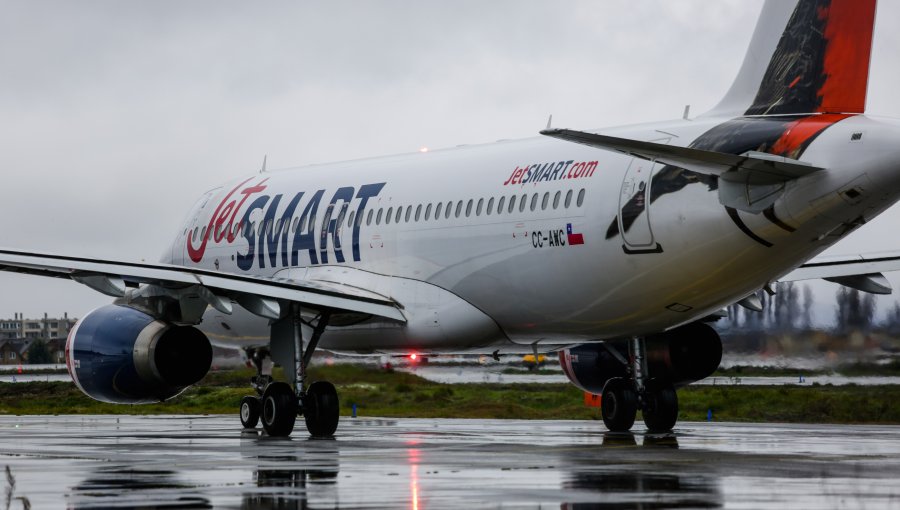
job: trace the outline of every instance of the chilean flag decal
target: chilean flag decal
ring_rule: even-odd
[[[584,241],[583,234],[579,233],[573,233],[573,228],[571,223],[567,223],[567,241],[569,245],[583,245]]]

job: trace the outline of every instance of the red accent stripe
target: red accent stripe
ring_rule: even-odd
[[[569,380],[577,385],[577,380],[574,375],[571,365],[568,359],[568,355],[569,351],[567,349],[558,352],[561,367]]]
[[[809,116],[795,121],[787,125],[783,135],[779,138],[768,152],[786,157],[797,159],[813,139],[829,127],[853,115],[839,114],[825,114]]]
[[[818,111],[825,113],[864,113],[867,89],[876,6],[876,0],[832,0],[829,7],[819,8],[819,19],[826,20],[825,37],[828,42],[824,59],[823,70],[827,77],[818,94],[822,101]]]

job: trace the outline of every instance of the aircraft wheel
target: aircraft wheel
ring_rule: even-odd
[[[255,428],[259,422],[261,405],[259,397],[250,396],[246,396],[242,398],[240,406],[240,419],[244,428],[251,429]]]
[[[332,437],[337,427],[339,419],[339,399],[334,385],[326,381],[318,381],[311,384],[303,401],[303,412],[308,431],[314,437]]]
[[[650,432],[666,432],[671,430],[674,426],[677,420],[678,412],[678,405],[677,394],[675,390],[672,386],[663,386],[663,387],[648,389],[645,396],[645,406],[643,410],[643,420]]]
[[[275,382],[267,385],[262,398],[262,417],[263,427],[269,436],[289,436],[293,430],[298,411],[297,398],[289,384],[282,382]]]
[[[637,409],[637,395],[629,381],[621,378],[613,378],[607,382],[603,390],[601,400],[601,412],[604,423],[611,432],[625,432],[631,429],[635,421]]]

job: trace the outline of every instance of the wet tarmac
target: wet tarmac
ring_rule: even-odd
[[[607,434],[599,422],[393,419],[343,419],[335,440],[312,440],[301,434],[289,439],[270,438],[253,431],[241,431],[234,416],[161,417],[105,416],[0,416],[0,463],[9,466],[14,485],[0,476],[11,498],[9,508],[23,508],[23,497],[36,509],[173,508],[291,509],[310,508],[616,508],[649,509],[674,508],[900,508],[900,426],[827,426],[697,423],[681,423],[673,435],[646,435],[639,426],[634,434]]]
[[[417,375],[431,381],[447,384],[480,383],[516,384],[529,383],[561,384],[570,382],[558,366],[543,368],[541,373],[534,373],[523,370],[512,373],[508,367],[474,366],[442,366],[434,364],[400,368],[399,370]],[[692,384],[707,385],[759,385],[763,386],[782,385],[854,385],[893,385],[900,384],[900,377],[892,376],[866,376],[816,375],[806,376],[799,370],[796,376],[730,377],[710,377]]]

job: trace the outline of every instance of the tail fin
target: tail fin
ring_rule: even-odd
[[[876,7],[877,0],[767,0],[754,33],[749,50],[736,80],[722,101],[710,114],[735,116],[828,113],[864,113]]]

